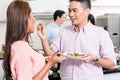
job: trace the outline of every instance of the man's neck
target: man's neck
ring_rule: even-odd
[[[55,22],[57,25],[61,25],[59,21],[56,20]]]
[[[80,29],[84,27],[88,22],[89,21],[85,21],[81,23],[82,24],[75,25],[78,31],[80,31]]]

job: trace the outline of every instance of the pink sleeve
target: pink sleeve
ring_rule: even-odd
[[[33,78],[32,73],[32,62],[30,57],[29,48],[28,48],[23,45],[20,46],[20,45],[16,47],[14,47],[16,46],[12,47],[12,52],[11,63],[12,67],[10,67],[15,69],[12,69],[13,75],[16,79],[17,80],[32,80],[32,76]],[[13,66],[14,64],[14,68]]]

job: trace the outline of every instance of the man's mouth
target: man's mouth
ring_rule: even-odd
[[[75,21],[77,19],[73,18],[75,19],[71,19],[71,21]]]

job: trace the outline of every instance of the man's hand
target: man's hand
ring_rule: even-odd
[[[85,52],[84,57],[78,57],[78,59],[83,61],[86,62],[86,63],[95,61],[96,57],[97,56],[91,53],[86,53]]]

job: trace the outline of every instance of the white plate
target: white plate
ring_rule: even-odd
[[[78,57],[80,58],[81,57],[81,58],[85,56],[73,56],[68,55],[68,53],[73,53],[71,52],[66,52],[62,54],[64,55],[63,56],[67,58],[74,59],[78,59]],[[80,54],[80,53],[79,52],[79,54]]]

